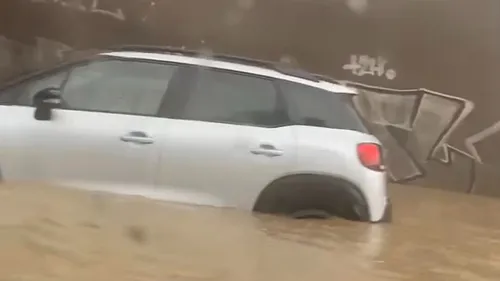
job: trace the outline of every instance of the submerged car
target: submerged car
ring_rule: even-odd
[[[29,75],[6,84],[0,91],[0,174],[4,181],[19,182],[33,181],[94,190],[161,197],[175,202],[237,208],[273,214],[283,214],[298,218],[340,216],[348,219],[373,222],[390,221],[391,205],[386,192],[386,175],[380,141],[368,132],[350,102],[355,90],[301,70],[279,64],[226,55],[201,56],[199,52],[164,47],[144,46],[122,46]]]

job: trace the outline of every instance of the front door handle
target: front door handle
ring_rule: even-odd
[[[263,144],[258,147],[259,148],[251,149],[250,151],[252,154],[257,155],[261,155],[269,157],[274,157],[281,156],[285,153],[283,151],[278,149],[272,145]]]
[[[154,143],[154,139],[147,135],[146,133],[138,131],[132,131],[120,137],[120,140],[124,142],[130,143],[141,144],[150,144]]]

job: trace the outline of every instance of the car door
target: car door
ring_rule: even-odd
[[[288,119],[284,106],[273,80],[229,71],[203,68],[195,70],[185,80],[184,91],[168,93],[166,101],[171,106],[162,112],[165,131],[161,136],[162,148],[162,159],[157,181],[161,187],[177,194],[177,199],[191,203],[236,207],[248,209],[252,208],[254,201],[264,187],[274,180],[290,171],[294,165],[296,154],[292,129],[287,127]]]
[[[124,193],[131,190],[123,187],[153,187],[160,157],[160,151],[154,119],[168,86],[170,78],[174,76],[177,66],[152,62],[104,58],[77,65],[69,70],[63,69],[42,79],[34,78],[13,92],[21,95],[0,106],[0,165],[4,180],[51,182],[88,188],[111,189],[120,188]],[[40,121],[33,119],[34,110],[31,106],[31,96],[37,91],[47,86],[61,86],[62,108],[53,110],[52,120]]]

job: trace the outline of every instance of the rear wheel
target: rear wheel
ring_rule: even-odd
[[[302,176],[282,180],[269,186],[263,191],[256,204],[254,210],[258,212],[273,214],[280,214],[290,216],[298,219],[317,218],[324,219],[334,216],[352,220],[361,221],[368,220],[368,209],[363,197],[359,193],[352,185],[342,180],[332,179],[327,177],[315,176]]]

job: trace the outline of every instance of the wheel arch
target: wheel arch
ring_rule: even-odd
[[[257,212],[261,212],[266,209],[266,205],[271,198],[276,196],[289,186],[298,183],[315,183],[322,182],[330,187],[334,187],[348,193],[355,199],[357,203],[366,207],[366,214],[360,219],[368,221],[370,218],[370,214],[367,201],[365,195],[357,185],[351,181],[341,176],[337,175],[305,172],[306,173],[297,173],[284,175],[272,181],[263,189],[259,193],[253,205],[253,211]]]

